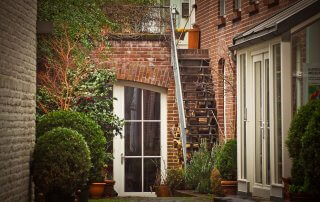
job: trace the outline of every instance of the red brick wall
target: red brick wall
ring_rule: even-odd
[[[177,151],[174,147],[173,142],[173,133],[170,131],[178,125],[178,118],[177,107],[175,101],[174,79],[170,59],[170,43],[167,41],[149,41],[133,40],[131,41],[125,40],[123,41],[111,41],[111,50],[109,55],[109,59],[107,63],[110,68],[114,69],[117,74],[117,79],[137,82],[163,87],[167,89],[167,127],[168,133],[167,137],[168,147],[168,167],[170,168],[178,166],[178,160]]]
[[[235,65],[231,58],[231,54],[228,50],[228,47],[232,45],[232,38],[236,35],[250,28],[271,16],[295,2],[295,0],[279,0],[279,4],[271,7],[266,4],[265,1],[261,0],[257,6],[259,11],[254,14],[250,15],[248,10],[251,5],[249,4],[249,0],[241,0],[241,19],[233,22],[233,0],[226,0],[225,19],[225,25],[219,26],[218,9],[218,0],[196,0],[197,9],[196,16],[196,22],[200,29],[201,33],[201,49],[209,49],[213,78],[214,80],[217,105],[217,115],[220,128],[220,132],[225,127],[227,138],[234,138],[236,131],[236,101],[235,90],[229,90],[231,86],[235,89],[236,75]],[[226,101],[225,105],[226,109],[226,114],[223,113],[224,108],[223,89],[223,80],[221,70],[219,67],[218,62],[221,58],[225,58],[225,67],[227,80]],[[226,116],[226,127],[224,125],[224,116]],[[233,82],[233,84],[229,85],[229,81]]]

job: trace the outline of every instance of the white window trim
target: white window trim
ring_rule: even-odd
[[[120,119],[124,119],[124,86],[136,87],[139,88],[152,91],[159,92],[160,94],[161,126],[161,169],[162,173],[166,173],[167,167],[167,90],[163,88],[155,86],[138,83],[134,82],[126,81],[118,81],[113,87],[113,97],[118,98],[114,102],[114,113],[119,116]],[[124,143],[123,138],[119,135],[113,138],[113,154],[114,158],[113,167],[114,179],[116,182],[114,188],[118,192],[119,196],[127,196],[150,197],[154,197],[156,196],[154,192],[124,192],[124,186],[123,188],[125,178],[124,177],[124,164],[121,163],[121,153],[124,153],[123,148],[119,149],[119,145],[123,145]],[[119,171],[120,167],[123,172]],[[124,127],[122,133],[122,135],[124,131]]]

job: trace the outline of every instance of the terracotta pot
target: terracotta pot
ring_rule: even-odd
[[[198,28],[194,28],[188,31],[188,49],[199,49],[200,45],[200,30]]]
[[[105,183],[104,196],[109,197],[114,197],[118,196],[118,194],[114,189],[115,181],[113,180],[104,180]]]
[[[289,186],[291,183],[291,178],[282,178],[282,179],[284,183],[283,193],[284,199],[285,202],[289,202],[290,200],[289,190]]]
[[[237,195],[237,181],[221,181],[221,186],[224,194],[227,195]]]
[[[89,191],[91,198],[96,199],[101,198],[103,196],[105,185],[105,183],[91,183],[90,186]]]
[[[155,190],[157,197],[170,197],[170,189],[168,185],[161,185],[159,186],[155,186]]]

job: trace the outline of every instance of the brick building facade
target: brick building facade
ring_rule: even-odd
[[[0,185],[0,201],[27,201],[31,200],[32,194],[30,175],[30,164],[35,138],[35,108],[36,104],[35,100],[36,86],[36,24],[37,0],[24,1],[14,0],[4,0],[0,2]]]
[[[167,132],[168,130],[167,139],[167,166],[170,168],[174,168],[179,166],[178,149],[174,147],[174,139],[180,139],[175,137],[173,131],[177,130],[178,126],[178,113],[175,98],[175,88],[170,55],[170,41],[163,39],[149,39],[142,36],[144,38],[137,40],[130,40],[126,39],[118,40],[110,40],[111,49],[108,60],[106,63],[108,68],[110,68],[116,72],[118,81],[128,81],[162,88],[167,90]]]
[[[202,49],[209,49],[213,78],[214,86],[216,97],[217,116],[220,128],[226,136],[220,139],[225,139],[235,138],[236,130],[236,61],[235,56],[236,52],[231,52],[228,48],[232,45],[233,39],[236,35],[243,32],[277,13],[295,2],[294,0],[258,1],[254,1],[244,0],[240,1],[240,8],[236,10],[234,4],[239,1],[229,0],[224,0],[225,4],[224,16],[219,16],[220,1],[216,0],[196,0],[196,6],[197,6],[195,23],[199,26],[201,32],[200,47]]]

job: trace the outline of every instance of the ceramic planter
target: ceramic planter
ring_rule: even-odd
[[[188,31],[188,49],[199,49],[200,45],[200,30],[198,28],[194,28]]]
[[[157,197],[169,197],[170,195],[170,189],[168,185],[161,185],[159,186],[155,186],[155,190]]]
[[[89,191],[91,198],[96,199],[98,199],[102,197],[104,192],[105,187],[105,183],[91,183],[90,186]]]
[[[237,195],[237,181],[221,181],[221,187],[223,191],[224,194],[227,195]]]
[[[104,195],[106,197],[114,197],[118,196],[118,193],[114,190],[114,186],[115,182],[114,180],[104,180],[105,184]]]

